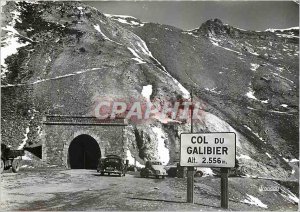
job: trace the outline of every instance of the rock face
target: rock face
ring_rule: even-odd
[[[207,21],[196,30],[186,31],[170,26],[151,23],[143,23],[134,17],[107,15],[79,2],[41,2],[37,3],[17,2],[7,2],[3,9],[5,18],[2,23],[3,43],[0,51],[6,54],[5,61],[1,59],[2,101],[1,109],[2,115],[2,141],[16,148],[38,143],[43,128],[42,119],[45,114],[86,115],[93,115],[96,100],[102,97],[129,99],[133,97],[144,98],[142,94],[144,86],[152,85],[152,91],[149,98],[159,102],[165,99],[181,100],[190,96],[188,91],[193,90],[197,98],[205,104],[202,121],[195,125],[195,132],[233,131],[238,134],[237,152],[239,160],[249,168],[251,174],[286,178],[291,176],[292,168],[288,162],[298,156],[298,93],[299,89],[298,74],[299,29],[271,30],[260,32],[242,30],[225,24],[217,19]],[[190,126],[186,123],[164,122],[157,120],[149,124],[138,124],[132,123],[125,134],[128,140],[129,148],[128,155],[132,154],[141,163],[146,159],[159,159],[166,163],[172,163],[178,159],[180,133],[190,131]]]

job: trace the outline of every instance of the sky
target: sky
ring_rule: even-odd
[[[248,30],[264,30],[270,28],[274,28],[278,29],[299,26],[299,5],[292,1],[248,1],[244,2],[240,1],[85,1],[85,3],[96,8],[101,12],[110,14],[127,15],[133,16],[144,22],[151,22],[170,25],[183,29],[193,29],[198,27],[207,20],[217,18],[221,19],[225,23],[240,28]]]

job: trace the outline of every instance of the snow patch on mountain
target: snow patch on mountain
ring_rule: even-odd
[[[150,101],[150,97],[152,93],[152,85],[146,85],[148,86],[143,86],[142,92],[141,93],[143,97],[144,97],[149,101]]]
[[[283,75],[279,75],[278,73],[271,72],[272,74],[280,78],[290,82],[294,84],[295,83],[291,80],[287,78],[282,76]]]
[[[169,149],[166,147],[165,142],[166,138],[164,133],[162,129],[158,127],[152,127],[152,131],[156,134],[156,137],[158,141],[158,145],[157,150],[159,158],[163,165],[165,165],[169,162],[170,158],[169,153]]]
[[[131,21],[129,22],[123,19],[118,18],[117,20],[122,23],[136,26],[144,26],[143,22],[142,24],[141,24],[135,21]]]
[[[99,24],[96,25],[94,25],[94,28],[102,35],[105,40],[108,40],[114,42],[104,34],[101,30]]]
[[[246,94],[247,97],[254,100],[259,100],[254,96],[254,92],[251,88]]]
[[[297,36],[286,34],[275,34],[279,37],[290,38],[298,38],[299,40],[299,37]]]
[[[78,7],[76,8],[80,11],[80,15],[83,15],[84,14],[83,11],[84,8],[82,7]]]
[[[275,33],[278,37],[289,38],[294,38],[299,39],[299,34],[298,32],[295,36],[294,32],[297,31],[299,31],[299,27],[290,27],[292,28],[282,29],[269,29],[265,30],[268,32],[272,32]]]
[[[289,199],[296,203],[299,203],[299,198],[297,196],[290,192],[290,194],[288,194],[288,199]]]
[[[260,55],[256,52],[248,52],[251,54],[257,56],[258,56]]]
[[[197,36],[191,32],[187,31],[183,31],[182,34],[185,34],[193,36],[193,37],[198,38],[200,36]]]
[[[23,139],[21,144],[18,148],[18,150],[23,149],[27,142],[28,138],[28,134],[30,131],[29,127],[27,127],[25,131],[25,135],[24,133],[25,138]]]
[[[288,115],[294,115],[287,112],[280,111],[276,110],[268,110],[268,112],[273,113],[283,114]]]
[[[205,88],[205,90],[210,92],[213,93],[217,94],[221,94],[221,91],[216,91],[217,88],[215,87],[211,89],[207,88]]]
[[[29,44],[29,42],[24,43],[20,43],[19,40],[19,38],[14,35],[16,34],[12,34],[8,33],[8,37],[4,40],[5,46],[2,46],[1,49],[1,66],[3,67],[1,71],[1,78],[4,78],[6,73],[7,71],[8,73],[7,66],[5,63],[5,59],[8,57],[17,53],[19,48],[25,46]]]
[[[269,207],[265,204],[261,202],[262,201],[257,198],[251,195],[247,194],[246,194],[247,196],[245,200],[241,201],[241,202],[253,205],[255,205],[262,208],[267,208]]]
[[[121,23],[133,26],[137,26],[141,27],[144,26],[144,23],[142,23],[137,19],[135,17],[123,15],[116,15],[108,14],[104,14],[105,16],[110,18]]]
[[[237,159],[244,159],[248,160],[253,159],[247,155],[241,154],[240,156],[236,156]]]
[[[25,46],[29,44],[27,41],[24,43],[19,42],[19,39],[20,35],[17,30],[14,29],[16,22],[22,22],[19,17],[21,13],[16,10],[11,12],[13,14],[12,19],[13,20],[6,25],[6,26],[1,28],[2,30],[7,31],[7,34],[1,42],[1,67],[2,65],[1,72],[1,78],[3,79],[8,71],[7,68],[7,64],[5,64],[5,59],[10,56],[17,53],[19,48]]]
[[[139,65],[140,64],[146,63],[137,53],[136,51],[129,47],[127,47],[128,49],[135,57],[133,58],[132,59],[137,61]]]
[[[272,158],[270,154],[266,152],[265,154],[270,158]]]
[[[136,167],[144,168],[143,167],[145,166],[141,164],[137,161],[136,160],[132,155],[129,149],[128,151],[127,149],[126,154],[126,159],[129,160],[129,164],[132,165],[136,165]]]
[[[290,202],[297,204],[299,203],[299,197],[298,197],[294,194],[288,189],[281,186],[280,189],[281,187],[279,194],[285,199]],[[278,182],[274,182],[279,186],[281,185]]]
[[[286,108],[289,106],[286,104],[282,104],[279,106]]]
[[[290,160],[283,157],[283,161],[284,160],[287,162],[293,163],[300,162],[298,161],[300,160],[295,158]]]
[[[138,62],[138,63],[135,64],[142,64],[146,63],[146,62],[138,58],[131,58],[134,60]]]
[[[259,67],[261,65],[258,64],[253,63],[249,64],[251,65],[250,69],[253,71],[256,71]]]
[[[25,151],[25,155],[23,157],[22,155],[22,160],[32,161],[30,160],[32,160],[31,156],[33,156],[27,151]]]
[[[292,30],[299,30],[299,29],[298,25],[297,27],[292,27],[284,29],[274,29],[270,28],[265,31],[273,32],[278,31],[282,32]]]
[[[120,18],[128,18],[137,19],[135,17],[126,15],[120,15],[110,14],[104,13],[105,16],[111,18],[115,17]]]
[[[261,140],[264,141],[264,139],[263,138],[259,136],[259,134],[253,131],[249,126],[246,125],[242,125],[245,127],[250,131],[257,137]]]
[[[242,53],[226,47],[221,46],[218,42],[221,40],[211,37],[210,36],[210,40],[213,45],[224,49],[238,54],[239,55],[244,55]]]
[[[123,45],[117,42],[112,40],[101,31],[99,24],[96,25],[94,25],[94,28],[101,34],[104,39],[110,41],[119,45]]]
[[[299,159],[293,158],[295,159],[290,159],[292,160],[288,161],[292,163],[299,162]]]

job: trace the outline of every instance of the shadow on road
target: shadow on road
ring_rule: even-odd
[[[170,203],[186,203],[188,202],[182,201],[168,200],[158,199],[142,198],[128,197],[128,199],[140,200],[149,201],[167,202]],[[200,203],[193,203],[196,205],[204,206],[208,207],[219,208],[221,208],[213,205],[208,205]]]
[[[111,174],[113,175],[101,175],[100,173],[98,174],[92,174],[93,176],[106,177],[116,177],[120,178],[120,176],[116,174],[115,175]]]

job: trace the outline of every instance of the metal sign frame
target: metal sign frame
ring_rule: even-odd
[[[180,152],[179,158],[180,166],[181,164],[181,155],[182,135],[185,134],[216,134],[220,133],[218,134],[225,133],[233,133],[235,135],[234,148],[235,148],[234,153],[235,153],[234,157],[236,160],[236,143],[237,137],[235,132],[206,132],[202,133],[181,133],[180,136],[180,150],[179,154]],[[215,166],[211,167],[207,166],[200,166],[195,164],[191,166],[195,167],[199,167],[212,168],[232,168],[234,167],[229,167]],[[184,166],[187,167],[192,167],[190,166]]]

